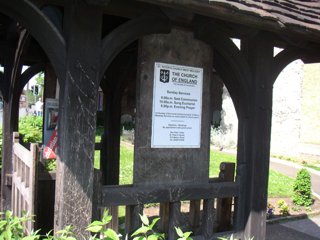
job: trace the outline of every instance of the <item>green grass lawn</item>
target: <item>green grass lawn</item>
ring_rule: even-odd
[[[269,179],[268,197],[291,197],[293,193],[292,190],[294,179],[290,178],[272,170],[270,170]],[[122,143],[120,150],[120,184],[132,184],[133,170],[133,146],[129,144]],[[219,173],[219,167],[221,162],[235,162],[235,156],[231,154],[228,154],[211,150],[210,153],[210,162],[209,177],[217,177]],[[95,167],[99,169],[99,151],[96,151],[95,156]]]

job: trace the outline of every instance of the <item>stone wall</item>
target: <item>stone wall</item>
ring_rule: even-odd
[[[320,80],[320,64],[303,64],[302,60],[297,60],[288,65],[281,73],[274,84],[272,132],[271,141],[271,151],[273,154],[289,156],[298,156],[302,150],[301,146],[305,146],[305,144],[320,144]],[[221,149],[226,148],[236,148],[237,140],[237,133],[238,121],[232,101],[226,88],[224,87],[222,99],[223,99],[220,128],[212,130],[211,141],[213,144]]]
[[[302,87],[302,92],[303,96],[301,104],[302,108],[301,129],[301,142],[310,144],[320,144],[320,83],[320,64],[304,64],[304,81]]]
[[[274,153],[286,155],[297,155],[299,152],[301,117],[301,109],[302,87],[304,75],[303,68],[303,63],[301,60],[297,60],[288,65],[281,73],[278,77],[274,85],[273,96],[273,108],[272,125],[271,148],[271,152]]]

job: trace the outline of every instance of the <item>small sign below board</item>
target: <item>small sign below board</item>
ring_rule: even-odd
[[[155,62],[154,71],[154,82],[153,99],[152,122],[152,129],[151,148],[200,148],[201,140],[201,124],[202,102],[203,69],[199,68]]]

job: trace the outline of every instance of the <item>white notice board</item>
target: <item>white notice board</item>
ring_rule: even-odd
[[[199,68],[155,62],[154,73],[153,105],[152,116],[152,127],[151,148],[200,148],[201,140],[201,126],[202,104],[203,73],[203,69]]]

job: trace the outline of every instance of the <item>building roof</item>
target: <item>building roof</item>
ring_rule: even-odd
[[[162,5],[168,7],[190,11],[227,22],[235,23],[254,28],[278,33],[279,34],[287,34],[287,37],[298,37],[315,42],[320,43],[320,0],[305,0],[301,1],[297,0],[136,0],[139,1]]]
[[[213,5],[217,4],[228,8],[232,8],[236,11],[241,12],[245,14],[251,14],[264,19],[274,21],[281,25],[284,27],[297,27],[302,28],[306,30],[313,31],[320,31],[320,0],[306,0],[302,1],[294,0],[209,0],[210,4]]]

